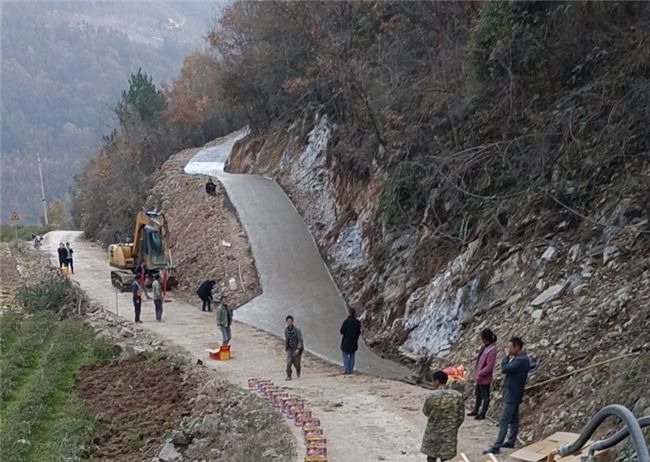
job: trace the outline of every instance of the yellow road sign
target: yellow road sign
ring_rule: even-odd
[[[15,211],[13,211],[11,217],[11,221],[18,221],[20,219],[18,213]]]

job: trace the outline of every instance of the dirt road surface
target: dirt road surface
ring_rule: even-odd
[[[277,384],[288,386],[292,392],[304,398],[307,404],[321,421],[328,441],[329,460],[333,462],[366,461],[422,461],[427,459],[418,452],[426,420],[421,413],[421,406],[429,391],[396,381],[360,374],[349,376],[342,375],[340,367],[328,364],[311,355],[304,357],[302,378],[284,382],[284,359],[283,342],[270,334],[238,322],[233,325],[232,360],[226,362],[208,361],[205,349],[208,343],[220,340],[213,313],[200,312],[200,303],[190,304],[177,298],[164,305],[164,323],[155,323],[153,303],[149,301],[143,303],[143,326],[187,350],[188,354],[203,361],[224,379],[244,387],[250,377],[268,378]],[[94,301],[101,303],[105,309],[115,312],[128,319],[133,319],[133,309],[129,293],[116,293],[110,282],[110,269],[104,249],[80,239],[80,232],[56,231],[46,235],[44,248],[56,262],[56,248],[60,241],[70,241],[75,249],[75,278]],[[459,450],[464,452],[473,460],[478,460],[481,450],[488,446],[496,431],[488,422],[467,419],[461,428]],[[302,447],[301,436],[297,427],[293,427],[298,447]]]

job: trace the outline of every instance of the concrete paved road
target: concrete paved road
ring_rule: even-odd
[[[268,178],[252,175],[227,174],[223,172],[223,166],[235,142],[244,136],[244,132],[240,131],[223,138],[217,145],[200,150],[185,167],[185,173],[211,175],[221,181],[238,213],[241,222],[248,236],[262,288],[263,294],[238,309],[235,314],[236,319],[279,336],[283,336],[285,315],[292,314],[295,318],[296,325],[302,329],[306,348],[309,352],[330,362],[341,363],[339,326],[347,314],[345,304],[320,254],[308,228],[290,200],[278,184]],[[396,377],[409,375],[408,369],[378,356],[362,343],[356,357],[356,368],[361,371],[384,377]]]

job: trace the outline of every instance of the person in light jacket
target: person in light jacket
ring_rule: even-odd
[[[163,298],[161,281],[160,274],[155,274],[153,284],[152,282],[153,300],[155,309],[155,313],[156,321],[162,322],[163,308]]]
[[[217,324],[222,334],[222,345],[228,345],[232,337],[231,331],[231,327],[233,316],[232,310],[227,303],[227,299],[226,295],[221,295],[219,304],[216,311],[217,319]]]
[[[302,332],[294,323],[294,319],[292,315],[288,315],[285,319],[286,323],[285,334],[285,350],[287,355],[286,362],[286,370],[287,376],[285,380],[292,380],[292,366],[295,367],[297,377],[300,378],[301,372],[301,359],[304,348],[304,344]]]
[[[480,335],[483,345],[479,352],[473,374],[475,383],[475,405],[473,411],[467,415],[472,416],[477,420],[485,419],[490,401],[490,390],[493,377],[493,370],[496,362],[497,350],[496,344],[497,338],[495,334],[488,328],[482,330]]]

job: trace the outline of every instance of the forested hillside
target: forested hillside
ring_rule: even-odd
[[[128,85],[129,75],[142,68],[158,83],[172,78],[179,70],[185,55],[203,45],[202,35],[206,32],[218,7],[217,3],[153,1],[149,2],[2,2],[2,73],[1,77],[2,117],[1,135],[2,212],[1,221],[6,222],[12,209],[18,210],[24,222],[38,222],[42,214],[35,153],[40,151],[44,164],[47,201],[66,196],[75,175],[79,173],[91,155],[100,145],[102,136],[110,134],[117,124],[113,109],[122,89]]]

